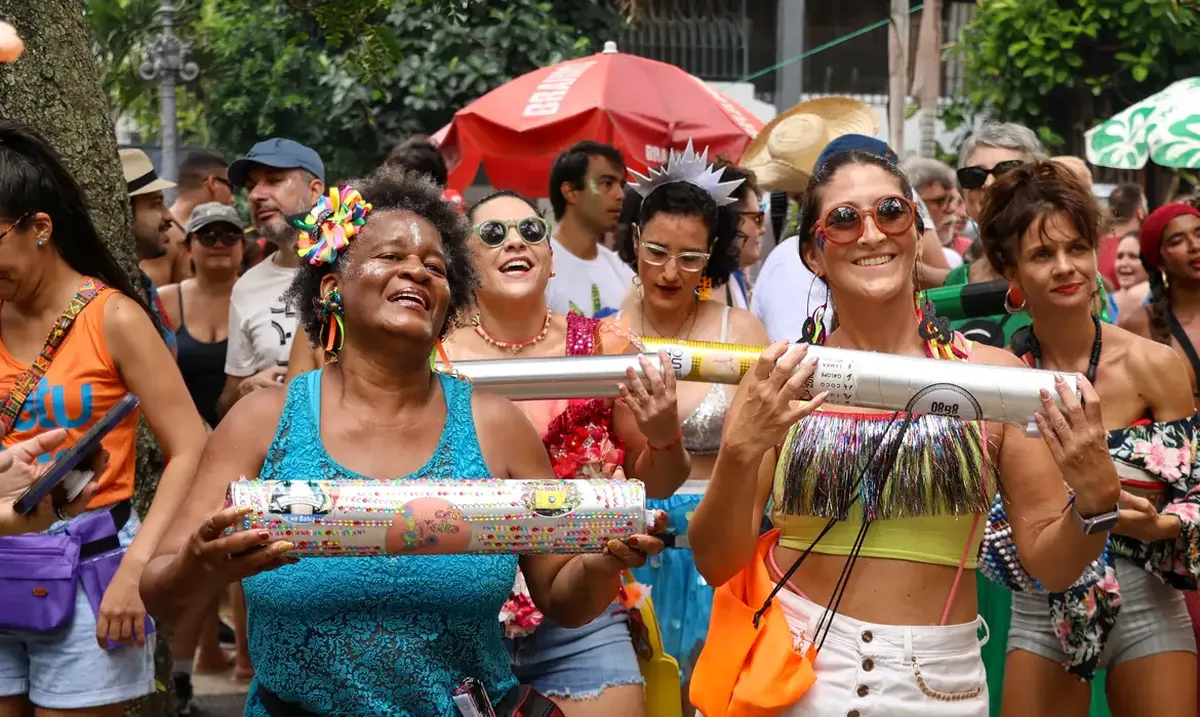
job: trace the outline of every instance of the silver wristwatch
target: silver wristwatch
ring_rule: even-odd
[[[1119,515],[1117,506],[1108,512],[1091,517],[1085,517],[1080,514],[1076,506],[1072,500],[1071,511],[1077,524],[1082,532],[1087,535],[1094,535],[1110,531],[1116,527]]]

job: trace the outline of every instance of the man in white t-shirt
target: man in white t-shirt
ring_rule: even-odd
[[[247,271],[234,285],[230,301],[225,387],[218,401],[218,412],[223,415],[242,397],[260,388],[281,383],[284,378],[297,321],[295,309],[286,305],[282,297],[290,286],[300,262],[296,249],[297,230],[287,222],[289,216],[308,211],[324,191],[324,164],[314,150],[291,140],[274,138],[256,144],[247,155],[229,165],[229,178],[234,187],[247,187],[252,222],[258,233],[280,249]]]
[[[556,222],[555,233],[551,240],[554,274],[548,284],[546,293],[549,308],[556,313],[576,312],[588,317],[600,318],[617,313],[622,300],[631,287],[634,273],[616,254],[602,243],[607,233],[616,231],[622,207],[626,169],[621,155],[613,146],[583,140],[557,157],[551,171],[549,195]]]
[[[831,331],[832,303],[825,285],[806,267],[800,257],[798,236],[791,236],[774,248],[766,258],[759,273],[752,293],[750,310],[763,324],[771,341],[787,340],[793,342],[800,341],[805,320],[821,306],[825,304],[825,329]]]

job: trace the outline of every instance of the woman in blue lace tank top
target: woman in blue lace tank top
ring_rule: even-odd
[[[495,703],[516,685],[496,619],[520,564],[535,604],[560,624],[579,627],[601,614],[617,595],[621,571],[662,550],[661,542],[644,534],[610,544],[604,555],[523,557],[487,555],[368,557],[301,561],[288,555],[291,545],[254,531],[223,534],[239,518],[236,507],[218,512],[231,477],[410,478],[555,477],[536,431],[513,404],[496,396],[473,392],[468,383],[432,372],[428,357],[454,314],[469,303],[474,286],[464,221],[427,180],[387,166],[356,185],[362,197],[342,186],[336,207],[318,205],[316,236],[301,237],[303,264],[289,296],[310,336],[320,339],[337,360],[324,369],[299,376],[285,389],[262,389],[242,399],[215,430],[196,479],[196,490],[141,583],[145,602],[156,618],[170,622],[208,602],[227,580],[242,579],[250,615],[250,652],[257,673],[245,709],[249,717],[292,715],[448,717],[458,714],[450,694],[468,677],[480,680]],[[368,221],[352,225],[356,202]],[[336,233],[354,241],[329,241]]]

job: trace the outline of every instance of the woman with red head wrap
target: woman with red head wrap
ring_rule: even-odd
[[[1140,231],[1141,258],[1148,274],[1151,292],[1144,310],[1131,313],[1121,326],[1135,333],[1171,345],[1187,360],[1194,395],[1200,407],[1200,397],[1197,393],[1197,377],[1200,372],[1200,360],[1192,343],[1200,338],[1200,210],[1185,203],[1171,203],[1158,208],[1145,219]]]
[[[1200,362],[1193,344],[1193,337],[1200,336],[1200,209],[1185,203],[1166,204],[1151,213],[1144,222],[1139,235],[1142,262],[1148,273],[1151,292],[1144,310],[1132,314],[1122,326],[1142,335],[1170,345],[1187,359],[1194,399],[1200,407],[1200,395],[1197,391],[1197,377],[1200,373]],[[1200,639],[1200,593],[1184,592],[1184,597],[1197,639]]]

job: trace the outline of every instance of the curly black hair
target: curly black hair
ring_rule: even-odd
[[[722,286],[739,266],[740,252],[735,243],[739,218],[736,204],[720,207],[706,190],[687,182],[674,182],[657,187],[644,200],[634,193],[639,200],[634,204],[629,201],[631,189],[627,189],[621,217],[618,222],[620,243],[618,253],[621,259],[637,272],[637,253],[634,247],[632,224],[643,227],[658,213],[680,216],[693,216],[700,219],[708,231],[708,248],[710,258],[702,273],[715,286]],[[626,218],[634,218],[633,222],[625,224]]]
[[[384,164],[367,177],[346,182],[360,192],[363,198],[372,205],[372,213],[392,211],[408,211],[429,221],[439,233],[446,262],[446,273],[450,294],[446,318],[438,333],[442,338],[455,325],[460,313],[471,305],[478,278],[472,264],[468,245],[469,227],[466,219],[459,214],[455,206],[441,198],[442,191],[427,174]],[[302,264],[284,298],[288,305],[297,308],[300,323],[314,348],[319,346],[323,327],[317,311],[321,280],[330,272],[342,275],[351,260],[355,245],[352,240],[349,251],[343,251],[333,263],[314,266],[306,262]]]
[[[798,245],[801,259],[809,270],[813,270],[805,258],[805,246],[816,241],[813,232],[818,221],[823,189],[841,169],[853,165],[865,165],[880,168],[894,177],[900,188],[900,194],[907,198],[913,196],[913,189],[905,174],[896,166],[883,157],[873,154],[856,150],[838,153],[822,164],[810,181],[801,201],[799,227],[798,231],[799,241]],[[914,220],[918,238],[924,234],[925,226],[919,212],[915,212]]]

